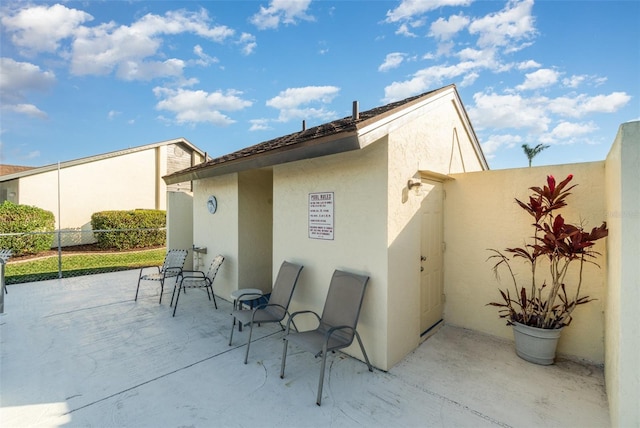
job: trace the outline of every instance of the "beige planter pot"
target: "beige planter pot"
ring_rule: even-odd
[[[536,364],[545,365],[550,365],[554,363],[557,345],[562,329],[544,329],[528,326],[515,322],[513,326],[516,354],[525,360]]]

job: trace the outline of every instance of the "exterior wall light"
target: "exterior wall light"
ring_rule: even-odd
[[[422,184],[420,180],[416,179],[409,179],[407,185],[408,189],[410,190],[414,188],[417,188],[417,190],[415,191],[419,191]]]

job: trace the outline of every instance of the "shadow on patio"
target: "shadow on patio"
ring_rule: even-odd
[[[330,356],[321,408],[315,402],[320,360],[290,346],[285,379],[279,379],[283,335],[275,325],[256,327],[248,366],[242,363],[247,330],[234,334],[234,346],[228,347],[231,304],[219,298],[217,311],[202,290],[192,290],[181,301],[175,319],[168,308],[172,286],[166,286],[169,297],[158,306],[159,285],[142,285],[138,303],[133,301],[138,270],[10,286],[5,302],[5,314],[1,315],[0,420],[5,427],[43,426],[144,427],[259,426],[263,427],[344,426],[421,427],[425,426],[602,427],[610,425],[602,368],[561,360],[554,366],[536,366],[517,358],[509,342],[446,325],[392,370],[368,372],[365,364],[341,353]]]

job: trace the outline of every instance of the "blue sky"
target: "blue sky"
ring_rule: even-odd
[[[522,144],[551,146],[534,158],[534,165],[604,160],[621,123],[640,119],[640,1],[483,1],[461,0],[350,1],[273,0],[269,1],[111,1],[3,2],[1,6],[0,164],[40,166],[183,136],[213,157],[299,130],[304,119],[308,127],[350,115],[353,100],[364,110],[455,83],[492,169],[527,166]]]

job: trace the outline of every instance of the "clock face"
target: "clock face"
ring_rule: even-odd
[[[215,196],[212,195],[208,198],[207,203],[207,208],[210,213],[213,214],[217,211],[217,201]]]

